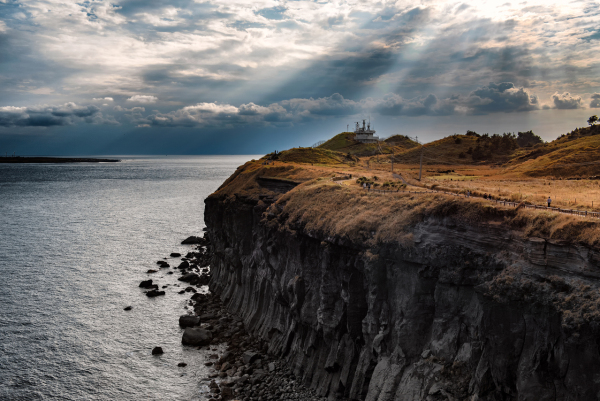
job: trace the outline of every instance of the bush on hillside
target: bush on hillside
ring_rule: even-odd
[[[522,132],[518,132],[518,135],[516,139],[517,143],[519,147],[529,147],[534,146],[534,145],[543,143],[543,141],[539,136],[535,134],[530,130],[531,131]]]

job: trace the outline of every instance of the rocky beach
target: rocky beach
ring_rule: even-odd
[[[208,401],[227,400],[253,401],[266,400],[291,400],[322,401],[328,398],[317,397],[314,392],[300,383],[284,360],[268,353],[268,341],[251,336],[246,330],[242,318],[227,311],[219,297],[211,293],[207,287],[211,277],[209,266],[212,254],[209,236],[200,237],[192,236],[182,241],[182,245],[191,245],[192,249],[184,256],[178,253],[173,253],[167,258],[157,261],[158,270],[150,269],[146,273],[150,275],[164,269],[172,269],[165,274],[177,274],[182,288],[178,294],[191,294],[188,304],[189,312],[179,317],[179,326],[183,331],[181,343],[185,346],[197,347],[199,352],[206,353],[209,361],[204,364],[211,369],[209,375],[203,379],[210,389],[210,395],[205,396]],[[147,279],[140,282],[139,287],[144,289],[147,297],[164,296],[166,287],[160,285],[155,279]],[[163,354],[162,347],[158,346],[151,351],[154,356]],[[169,261],[181,257],[177,266],[170,266]],[[178,366],[184,368],[188,365],[182,361]],[[128,305],[125,310],[132,310]]]

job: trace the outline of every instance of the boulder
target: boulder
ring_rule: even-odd
[[[176,366],[180,367],[184,367],[187,366],[187,363],[181,362]]]
[[[158,271],[154,269],[150,269],[146,271],[148,272],[147,273],[151,274],[149,273],[155,273]]]
[[[190,315],[184,315],[179,317],[179,326],[183,328],[192,327],[200,325],[201,321],[199,317]]]
[[[154,289],[145,293],[149,297],[163,296],[165,295],[165,291],[159,291],[156,289]]]
[[[201,244],[200,237],[194,236],[190,236],[181,242],[181,244]]]
[[[242,354],[242,359],[244,364],[247,365],[251,364],[252,363],[256,360],[260,358],[260,354],[251,351],[247,351]]]
[[[187,273],[179,278],[178,280],[180,281],[187,282],[192,283],[190,282],[198,281],[200,278],[197,274],[193,273]]]
[[[181,269],[188,269],[190,265],[189,264],[187,261],[184,261],[176,268]]]
[[[222,355],[219,360],[219,363],[222,364],[229,361],[234,358],[234,355],[229,351],[225,351]]]
[[[128,311],[132,310],[132,306],[128,306],[123,309],[124,311]]]
[[[179,253],[174,252],[169,255],[172,257],[181,257],[181,254]]]
[[[163,354],[163,349],[160,347],[154,347],[152,351],[152,355],[158,355]]]
[[[185,345],[200,346],[209,345],[211,342],[213,337],[211,332],[207,330],[200,328],[191,328],[189,327],[185,329],[182,338],[182,344]]]
[[[153,280],[151,279],[147,280],[145,280],[140,282],[139,287],[142,288],[152,288],[153,284]]]

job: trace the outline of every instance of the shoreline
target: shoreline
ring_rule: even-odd
[[[48,157],[31,157],[17,156],[15,157],[0,157],[0,163],[9,163],[13,164],[17,163],[33,163],[37,164],[50,163],[114,163],[122,161],[118,159],[109,159],[87,158]]]
[[[179,316],[179,325],[182,330],[182,344],[187,347],[194,347],[209,354],[205,366],[210,368],[208,375],[199,380],[207,384],[210,392],[204,395],[207,401],[219,401],[238,400],[243,401],[280,400],[324,401],[328,398],[316,397],[313,390],[309,390],[297,380],[284,358],[269,354],[267,341],[255,338],[246,331],[243,319],[228,312],[217,294],[213,294],[207,287],[211,278],[210,265],[212,250],[208,237],[196,237],[192,236],[183,241],[181,245],[193,245],[185,256],[179,255],[181,262],[178,266],[170,266],[159,260],[157,269],[170,268],[168,274],[179,273],[178,281],[182,282],[182,288],[178,294],[190,293],[191,297],[186,303],[187,314]],[[165,292],[159,290],[159,285],[151,280],[145,280],[140,283],[140,288],[149,290],[145,293],[148,297],[164,296]],[[150,269],[146,273],[151,275],[159,270]],[[185,368],[186,364],[182,362],[179,366]]]

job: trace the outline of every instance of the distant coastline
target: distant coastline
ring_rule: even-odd
[[[112,162],[121,162],[117,159],[107,159],[85,158],[42,157],[27,157],[18,156],[14,157],[0,157],[0,163],[89,163]]]

